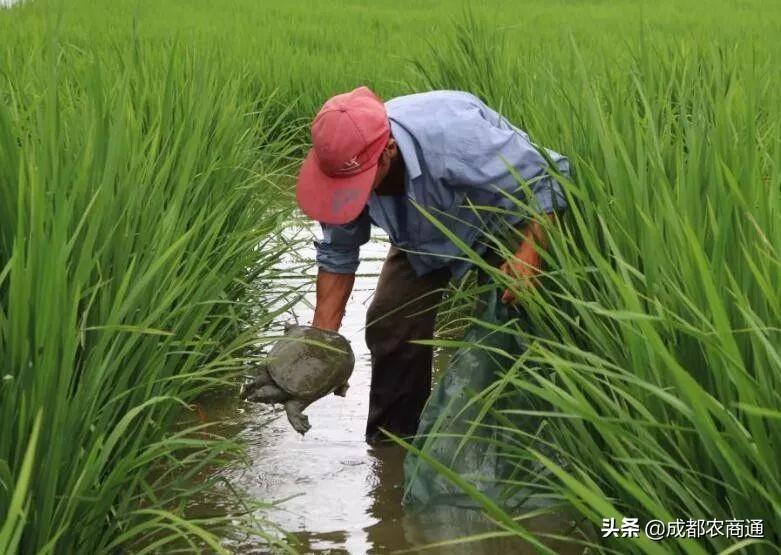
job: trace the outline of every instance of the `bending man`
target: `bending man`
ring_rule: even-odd
[[[369,240],[371,224],[381,227],[390,237],[391,247],[383,265],[372,304],[367,311],[366,343],[371,353],[372,373],[366,439],[371,445],[384,438],[381,428],[402,436],[413,436],[431,387],[432,347],[410,344],[410,340],[431,339],[443,286],[450,280],[462,277],[471,264],[457,258],[461,251],[415,205],[436,216],[454,235],[481,254],[488,254],[483,234],[503,234],[505,230],[522,225],[522,240],[510,261],[499,261],[504,272],[531,281],[541,268],[538,248],[545,248],[545,237],[538,221],[527,222],[515,199],[536,203],[541,213],[553,214],[567,206],[559,184],[548,172],[548,164],[523,131],[515,127],[473,95],[455,91],[435,91],[396,98],[384,103],[365,86],[329,99],[314,119],[311,130],[313,146],[300,169],[296,190],[297,202],[304,213],[322,224],[323,240],[316,242],[318,271],[314,326],[338,331],[359,265],[359,247]],[[550,150],[546,151],[561,173],[569,173],[568,159]],[[511,290],[505,290],[502,302],[515,302]],[[519,184],[517,176],[530,185],[527,190]],[[474,206],[491,207],[490,211],[475,211]],[[530,190],[535,198],[526,200],[524,191]]]

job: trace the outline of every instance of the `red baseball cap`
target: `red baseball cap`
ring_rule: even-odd
[[[301,210],[312,219],[325,223],[338,225],[347,223],[355,219],[366,206],[377,171],[377,164],[390,136],[390,127],[385,107],[382,101],[367,87],[359,87],[353,91],[335,96],[325,103],[312,123],[311,132],[313,146],[306,157],[299,172],[296,189],[296,197]]]

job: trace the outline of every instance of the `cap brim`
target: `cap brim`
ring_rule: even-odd
[[[367,204],[377,170],[377,164],[358,174],[346,177],[333,178],[323,173],[318,166],[314,150],[310,150],[301,167],[298,177],[296,188],[296,197],[300,208],[309,217],[319,222],[336,225],[346,224],[356,219]]]

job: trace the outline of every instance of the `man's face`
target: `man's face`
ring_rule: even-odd
[[[372,190],[376,190],[381,184],[389,172],[393,162],[397,156],[398,150],[395,140],[390,138],[378,161],[378,169],[372,186]]]

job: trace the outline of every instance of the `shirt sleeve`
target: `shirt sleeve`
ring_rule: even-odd
[[[316,249],[316,262],[318,267],[333,273],[346,274],[354,274],[359,266],[359,256],[360,246],[369,241],[371,221],[368,214],[368,210],[364,210],[358,218],[352,222],[342,225],[321,224],[324,239],[313,241]]]
[[[514,172],[528,184],[536,199],[539,210],[545,213],[566,209],[567,203],[560,184],[554,176],[549,173],[549,166],[545,158],[524,132],[510,124],[489,108],[476,106],[464,112],[453,122],[446,135],[443,173],[448,184],[500,195],[508,193],[525,202],[524,188],[519,184]],[[544,149],[559,171],[565,175],[569,176],[569,163],[567,158],[549,149]]]

